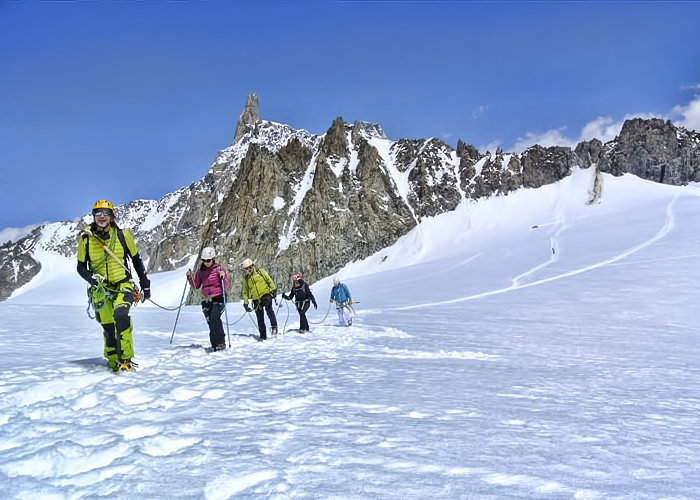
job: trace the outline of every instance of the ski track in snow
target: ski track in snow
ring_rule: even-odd
[[[596,263],[546,278],[521,284],[521,280],[559,260],[555,252],[550,259],[515,277],[511,286],[459,298],[392,308],[397,311],[425,308],[470,301],[540,285],[574,276],[604,267],[615,263],[626,258],[655,243],[667,235],[674,228],[674,217],[672,208],[679,196],[677,194],[668,204],[666,208],[666,217],[663,225],[655,235],[647,240],[615,256]],[[552,248],[558,248],[557,237],[555,237],[552,244]],[[557,235],[561,233],[565,226],[563,226],[557,231]]]
[[[513,278],[511,288],[514,289],[520,287],[522,282],[539,271],[558,261],[559,259],[559,255],[556,250],[558,249],[559,245],[558,246],[559,235],[566,230],[567,226],[564,219],[557,223],[557,230],[554,236],[550,237],[550,246],[552,250],[551,258],[541,264],[536,266]]]

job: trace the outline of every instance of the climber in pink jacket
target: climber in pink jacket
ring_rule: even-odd
[[[228,271],[215,261],[216,253],[214,247],[207,247],[202,250],[200,268],[194,273],[189,269],[186,274],[190,287],[195,290],[201,288],[203,299],[201,304],[203,313],[209,327],[209,333],[211,345],[214,350],[222,350],[226,348],[224,328],[221,319],[225,306],[225,299],[224,294],[229,285]]]

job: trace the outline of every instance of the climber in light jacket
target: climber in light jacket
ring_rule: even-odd
[[[245,311],[250,312],[254,310],[257,318],[257,323],[260,336],[258,340],[267,340],[266,327],[264,316],[266,312],[270,322],[271,332],[272,335],[277,335],[277,322],[274,310],[272,305],[276,295],[276,285],[265,269],[256,267],[252,259],[248,258],[243,261],[242,266],[246,274],[243,282],[242,291],[242,295]],[[253,307],[251,308],[248,301],[252,299]]]
[[[333,287],[330,296],[330,303],[335,302],[337,314],[338,314],[339,326],[352,326],[352,316],[350,307],[353,303],[349,288],[336,277],[333,281]]]
[[[217,351],[226,349],[224,327],[221,319],[225,306],[225,293],[229,285],[228,271],[215,261],[216,253],[214,247],[207,247],[202,250],[200,268],[194,273],[188,269],[186,276],[191,288],[195,290],[201,288],[203,299],[201,303],[203,313],[209,328],[209,337],[212,348]]]

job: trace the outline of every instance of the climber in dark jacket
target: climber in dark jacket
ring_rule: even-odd
[[[309,325],[306,316],[306,312],[309,308],[311,303],[313,303],[314,308],[317,309],[317,304],[314,296],[309,286],[303,279],[301,273],[297,273],[292,275],[291,279],[293,284],[292,288],[288,294],[283,294],[282,297],[287,300],[291,300],[294,299],[296,307],[300,317],[300,325],[299,332],[304,333],[309,331]]]

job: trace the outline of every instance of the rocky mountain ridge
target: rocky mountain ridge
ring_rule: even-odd
[[[250,94],[239,120],[232,144],[219,153],[204,178],[158,200],[139,200],[117,207],[118,224],[133,231],[150,273],[176,269],[187,265],[206,246],[214,245],[232,270],[231,300],[240,297],[240,261],[251,256],[286,289],[289,273],[300,271],[311,282],[333,273],[350,261],[361,259],[391,245],[424,218],[455,209],[461,202],[506,193],[522,188],[535,188],[563,179],[576,168],[594,167],[599,171],[619,175],[629,173],[658,182],[678,185],[700,180],[700,135],[659,119],[626,121],[618,138],[604,144],[596,139],[578,144],[575,148],[534,146],[520,154],[500,151],[483,153],[460,140],[456,149],[435,138],[390,140],[378,124],[356,121],[350,125],[338,116],[322,136],[259,118],[257,96]],[[92,219],[88,214],[71,221],[41,225],[20,240],[0,246],[0,301],[5,299],[41,272],[41,255],[47,252],[74,258],[78,232]],[[592,201],[601,188],[600,184],[591,186]]]

